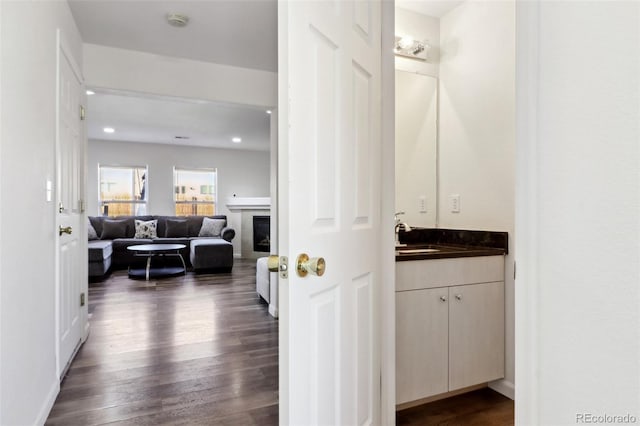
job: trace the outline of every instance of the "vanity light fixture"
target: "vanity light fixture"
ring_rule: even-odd
[[[104,129],[103,127],[103,131],[106,133],[109,133],[110,134],[115,132],[115,129],[111,127],[105,127]]]
[[[233,137],[232,140],[233,143],[241,143],[242,141],[243,140],[239,137]]]
[[[88,89],[86,91],[86,95],[93,95],[96,93],[92,90]]]
[[[428,57],[428,52],[430,48],[429,44],[426,42],[416,40],[409,36],[402,36],[404,37],[395,36],[395,43],[394,52],[396,55],[424,61],[427,61]]]

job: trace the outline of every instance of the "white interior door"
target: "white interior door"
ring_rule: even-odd
[[[63,43],[59,41],[58,56],[57,129],[56,156],[57,160],[56,172],[57,218],[57,282],[56,296],[58,347],[58,373],[62,374],[79,346],[84,326],[82,319],[81,298],[83,283],[86,279],[86,257],[83,252],[82,238],[85,234],[82,207],[82,171],[84,166],[83,137],[81,122],[81,104],[82,84],[79,70]]]
[[[279,3],[279,112],[279,252],[289,257],[289,278],[280,280],[281,313],[280,328],[280,423],[294,425],[355,425],[380,424],[380,353],[379,340],[381,154],[380,132],[381,54],[381,6],[379,1],[295,1]],[[296,257],[302,253],[326,259],[326,271],[323,276],[299,277],[295,270]]]

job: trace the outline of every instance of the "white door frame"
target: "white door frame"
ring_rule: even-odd
[[[537,213],[539,209],[537,194],[538,190],[538,171],[537,156],[538,120],[537,116],[539,69],[539,1],[516,2],[516,171],[515,258],[517,266],[517,276],[515,282],[515,369],[516,382],[515,417],[516,424],[527,425],[538,425],[538,348],[539,336],[537,322],[537,315],[539,303],[537,266],[538,262],[538,242]]]
[[[381,424],[390,425],[395,424],[396,391],[395,364],[396,360],[395,355],[395,240],[393,215],[395,207],[395,57],[392,52],[395,34],[395,1],[382,1],[382,41],[381,45],[382,53],[382,70],[381,79],[382,83],[381,110],[383,119],[381,125],[382,154],[381,221],[381,261],[382,286],[380,299],[381,363]]]

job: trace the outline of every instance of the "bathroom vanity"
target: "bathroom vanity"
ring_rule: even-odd
[[[477,385],[504,377],[504,256],[507,251],[505,232],[503,244],[501,236],[481,237],[483,241],[471,241],[480,231],[463,231],[473,233],[462,237],[467,241],[486,245],[444,244],[461,235],[456,229],[455,234],[446,236],[447,241],[427,237],[396,249],[396,404],[402,406]],[[437,230],[441,236],[448,230]],[[421,239],[417,232],[413,237]]]

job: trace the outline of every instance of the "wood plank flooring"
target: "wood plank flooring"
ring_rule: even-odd
[[[514,426],[514,401],[488,388],[475,391],[396,412],[396,425],[401,426],[424,426],[428,425],[449,426]]]
[[[193,425],[276,425],[278,417],[278,322],[268,314],[266,305],[255,292],[255,260],[236,260],[232,274],[189,274],[185,276],[147,281],[130,280],[125,271],[116,271],[104,282],[91,284],[89,290],[90,336],[71,365],[46,425],[128,424],[132,425],[186,424]]]
[[[128,425],[276,425],[278,421],[278,322],[268,314],[266,305],[255,292],[255,260],[236,260],[232,274],[205,274],[145,281],[130,280],[125,271],[116,271],[104,282],[91,284],[89,289],[90,335],[71,366],[46,424],[71,426],[105,424]],[[397,425],[452,425],[513,426],[513,402],[490,390],[483,390],[398,412]]]

